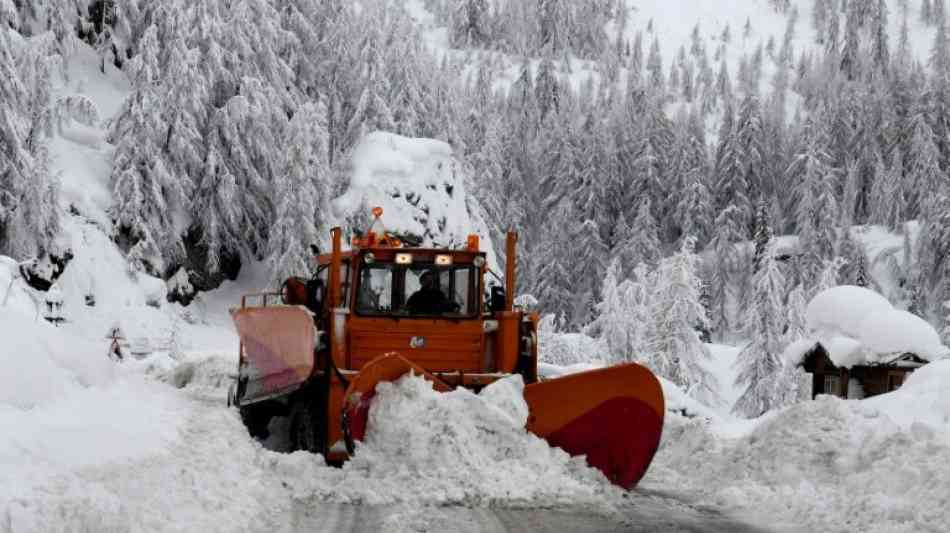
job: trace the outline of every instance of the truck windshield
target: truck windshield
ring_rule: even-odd
[[[471,265],[437,266],[430,264],[401,265],[381,263],[363,266],[357,288],[356,309],[357,314],[364,315],[410,317],[448,317],[463,318],[476,316],[478,311],[478,294],[476,269]]]

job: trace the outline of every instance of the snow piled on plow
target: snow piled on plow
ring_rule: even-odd
[[[523,383],[519,375],[504,379],[487,387],[478,395],[463,389],[442,394],[434,390],[431,383],[420,377],[406,376],[395,382],[378,384],[371,409],[367,436],[352,459],[341,469],[320,469],[310,495],[321,501],[379,504],[402,503],[525,506],[542,506],[584,502],[600,506],[621,494],[599,471],[589,468],[583,458],[574,458],[524,430],[529,410],[523,398]]]

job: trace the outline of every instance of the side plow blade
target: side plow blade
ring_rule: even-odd
[[[585,455],[589,465],[602,471],[611,482],[626,489],[632,489],[645,473],[658,447],[662,431],[665,404],[660,383],[648,369],[635,364],[627,364],[570,375],[525,386],[524,395],[530,410],[526,429],[574,456]],[[452,389],[433,375],[397,354],[388,354],[369,362],[351,381],[344,397],[343,424],[349,447],[353,440],[362,440],[366,431],[369,411],[377,382],[393,381],[410,371],[433,382],[435,389],[444,392]]]
[[[655,376],[644,367],[634,364],[626,364],[571,375],[526,386],[524,395],[530,410],[527,429],[572,455],[585,455],[589,465],[602,471],[611,482],[626,489],[632,489],[644,475],[659,445],[662,432],[665,405],[661,385]]]

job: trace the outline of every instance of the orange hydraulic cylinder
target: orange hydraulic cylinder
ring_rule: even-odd
[[[522,316],[521,312],[504,311],[497,314],[499,326],[497,333],[496,360],[496,368],[498,372],[507,373],[513,373],[516,366],[519,354],[520,339],[519,338],[519,329]]]
[[[506,269],[505,278],[506,290],[505,311],[513,311],[514,294],[516,287],[516,255],[517,233],[513,232],[508,232],[506,246]]]

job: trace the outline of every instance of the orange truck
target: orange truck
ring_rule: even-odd
[[[462,387],[476,391],[497,380],[519,373],[525,381],[524,395],[530,411],[526,429],[572,455],[584,455],[589,465],[602,471],[610,481],[629,490],[642,478],[659,445],[665,409],[660,383],[648,369],[635,364],[624,364],[548,380],[538,379],[538,316],[514,307],[516,233],[508,233],[504,287],[486,288],[486,276],[492,275],[477,235],[470,236],[464,249],[408,248],[381,227],[382,210],[376,207],[373,227],[344,251],[340,228],[332,229],[332,253],[317,255],[318,270],[310,279],[292,278],[284,282],[279,292],[243,296],[241,306],[230,311],[240,337],[238,377],[228,400],[236,404],[252,437],[266,438],[272,417],[289,416],[289,440],[291,448],[322,454],[330,464],[338,464],[352,455],[365,434],[377,382],[392,381],[409,372],[426,377],[440,392]]]

